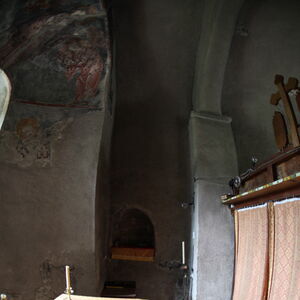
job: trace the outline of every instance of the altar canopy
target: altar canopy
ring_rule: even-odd
[[[233,300],[299,300],[300,298],[300,197],[290,199],[262,205],[254,207],[235,210],[236,251],[235,274]]]

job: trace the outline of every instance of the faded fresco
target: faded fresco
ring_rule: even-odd
[[[90,244],[94,222],[91,212],[91,205],[95,200],[95,187],[97,176],[97,167],[103,122],[110,90],[110,47],[106,14],[99,0],[0,0],[0,67],[8,76],[12,84],[12,94],[7,114],[0,132],[1,198],[1,209],[6,217],[1,220],[2,235],[6,245],[3,249],[0,272],[0,293],[6,293],[9,300],[50,300],[62,293],[65,287],[65,280],[63,266],[67,263],[74,267],[73,273],[78,281],[71,279],[75,287],[91,294],[95,292],[99,284],[94,266],[96,253],[89,250],[96,246]],[[87,240],[83,247],[77,240],[77,233]],[[67,249],[67,243],[71,245],[66,255],[60,254]],[[68,221],[62,221],[66,211]]]
[[[76,4],[70,13],[42,14],[29,19],[26,23],[16,27],[12,24],[9,37],[0,48],[0,64],[9,75],[14,89],[13,100],[32,104],[57,105],[69,107],[83,107],[95,109],[100,109],[104,106],[103,97],[105,90],[105,81],[109,59],[109,48],[107,24],[106,19],[102,17],[98,5],[83,6],[76,8]],[[51,1],[28,1],[24,4],[25,13],[23,18],[28,18],[28,14],[38,9],[48,12],[52,11]],[[70,9],[66,1],[60,1],[60,5],[65,4],[64,10]]]
[[[71,118],[55,123],[48,127],[43,124],[36,118],[27,118],[19,120],[16,124],[16,127],[14,131],[2,130],[0,132],[0,162],[15,164],[21,167],[26,167],[35,166],[42,167],[51,166],[51,159],[53,143],[63,138],[63,132],[68,125],[72,120]]]
[[[5,34],[0,35],[0,66],[8,75],[12,84],[11,104],[4,125],[4,130],[0,132],[0,161],[16,164],[22,167],[35,166],[51,166],[53,141],[59,140],[61,134],[71,119],[90,110],[102,110],[106,104],[107,98],[107,82],[109,82],[110,50],[106,15],[102,8],[100,1],[88,0],[63,0],[59,1],[43,0],[17,1],[4,3],[6,9],[11,8],[0,21],[0,28],[6,28]],[[48,106],[62,109],[62,116],[57,120],[49,120],[43,109]],[[37,107],[43,108],[41,112],[37,111]],[[21,103],[18,107],[13,105]]]
[[[70,38],[65,41],[63,40],[58,46],[56,57],[62,70],[64,70],[65,77],[69,81],[75,81],[75,97],[74,102],[77,103],[86,102],[87,104],[95,98],[99,93],[99,87],[101,79],[103,75],[104,67],[104,63],[102,58],[97,49],[99,49],[106,45],[102,45],[103,41],[103,37],[97,32],[97,27],[93,26],[81,32],[89,38],[81,38],[77,36]]]

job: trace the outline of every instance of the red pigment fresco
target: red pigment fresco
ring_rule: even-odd
[[[75,39],[75,38],[70,41],[64,44],[59,51],[59,59],[66,70],[65,75],[68,81],[76,78],[76,88],[75,95],[76,93],[75,102],[86,100],[97,95],[102,72],[104,68],[104,65],[101,57],[98,51],[91,44],[89,40]]]
[[[56,32],[52,27],[56,24],[60,24],[66,15],[62,14],[50,17],[49,16],[40,18],[30,24],[27,24],[13,31],[11,38],[4,46],[0,48],[0,61],[3,67],[7,68],[9,66],[41,54],[44,55],[55,56],[61,66],[66,78],[68,81],[75,80],[75,95],[74,104],[82,103],[86,104],[90,100],[98,95],[100,83],[104,69],[104,62],[100,52],[102,48],[105,52],[108,47],[108,42],[102,31],[97,27],[90,24],[86,21],[82,24],[76,21],[74,28],[67,33],[62,37],[56,38],[60,28],[59,25]],[[71,18],[67,23],[75,22]],[[56,43],[52,42],[56,39]]]

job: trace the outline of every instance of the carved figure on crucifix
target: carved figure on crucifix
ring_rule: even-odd
[[[280,150],[284,150],[289,143],[294,147],[299,147],[300,143],[297,120],[288,93],[293,90],[298,90],[298,80],[295,78],[289,78],[288,83],[284,85],[284,77],[280,75],[275,75],[275,79],[274,83],[278,88],[278,92],[271,95],[271,104],[277,106],[282,99],[286,117],[288,122],[289,131],[289,135],[287,130],[286,125],[284,118],[280,112],[275,112],[273,119],[273,126],[277,145]]]

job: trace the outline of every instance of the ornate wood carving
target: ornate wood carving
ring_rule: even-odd
[[[271,104],[275,105],[279,105],[278,104],[281,99],[283,102],[284,107],[286,116],[288,120],[290,135],[290,143],[295,147],[299,146],[300,144],[297,121],[295,115],[288,93],[292,90],[294,89],[298,89],[298,80],[295,78],[289,78],[288,82],[285,86],[284,81],[284,77],[281,75],[275,75],[275,79],[274,82],[275,84],[278,88],[278,92],[274,94],[272,94],[271,99]],[[278,132],[275,131],[276,141]]]
[[[273,119],[273,127],[275,135],[276,142],[278,149],[282,151],[287,145],[288,143],[288,134],[286,124],[284,118],[284,116],[279,112],[275,112]]]

